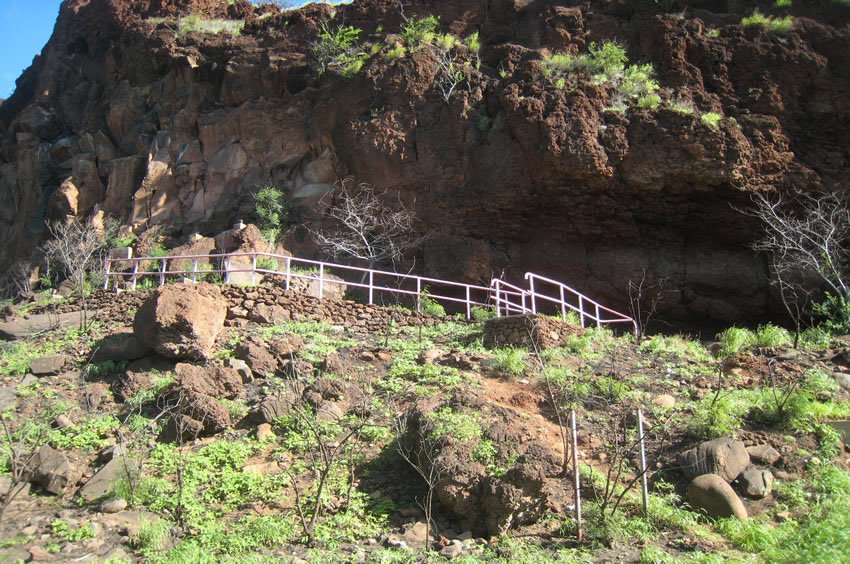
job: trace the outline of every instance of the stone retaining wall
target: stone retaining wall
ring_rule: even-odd
[[[537,314],[528,314],[490,319],[485,323],[483,335],[484,345],[489,348],[498,347],[516,347],[541,350],[565,345],[568,338],[572,335],[578,334],[583,330],[579,327],[564,323],[559,320]]]
[[[251,321],[263,324],[275,324],[293,320],[311,320],[346,326],[363,333],[384,331],[391,318],[395,327],[414,327],[438,323],[441,318],[418,313],[407,309],[361,304],[345,300],[322,300],[294,290],[286,291],[282,286],[272,285],[242,286],[224,285],[220,287],[228,303],[228,308],[226,324],[232,326],[242,326]],[[97,311],[96,318],[105,321],[118,321],[130,325],[137,310],[150,291],[127,291],[119,293],[101,291],[89,297],[87,304],[89,311]],[[68,313],[81,310],[79,299],[39,309],[34,312]]]

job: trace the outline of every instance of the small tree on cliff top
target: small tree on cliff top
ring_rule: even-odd
[[[395,262],[401,259],[403,252],[414,244],[411,237],[414,220],[413,214],[399,203],[398,209],[390,208],[382,198],[368,183],[356,183],[352,176],[335,182],[335,190],[324,197],[321,202],[328,206],[325,213],[333,227],[316,231],[311,230],[314,240],[323,251],[335,258],[346,257],[366,261],[370,268],[377,263]]]

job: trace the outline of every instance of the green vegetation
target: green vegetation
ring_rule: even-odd
[[[627,102],[635,102],[641,109],[655,109],[661,104],[661,99],[657,92],[660,86],[654,78],[654,71],[651,64],[637,65],[626,65],[628,58],[623,47],[615,42],[605,42],[600,45],[591,42],[588,52],[577,55],[558,54],[542,59],[543,75],[551,80],[558,88],[565,88],[568,84],[574,84],[574,77],[578,74],[590,76],[593,83],[612,88],[612,94],[609,108],[618,111],[625,111]]]
[[[95,537],[94,532],[90,524],[85,524],[75,528],[71,527],[66,521],[59,519],[55,519],[50,525],[52,533],[67,542],[81,542],[79,541],[90,539]]]
[[[850,300],[847,296],[837,295],[828,292],[822,302],[813,305],[812,310],[815,316],[821,320],[821,327],[828,333],[840,335],[850,333]]]
[[[401,31],[401,35],[405,45],[412,54],[428,44],[432,43],[436,36],[439,28],[439,17],[430,15],[425,17],[409,19],[402,24]]]
[[[368,58],[368,54],[363,51],[363,47],[359,41],[359,37],[362,31],[358,28],[351,26],[341,26],[334,29],[324,24],[317,41],[313,43],[312,51],[315,64],[315,70],[320,76],[329,70],[333,69],[345,78],[350,78],[360,71]]]
[[[106,438],[112,435],[120,425],[119,421],[112,415],[102,415],[90,419],[84,423],[54,430],[50,433],[49,442],[55,447],[61,449],[73,448],[93,451],[104,446]]]
[[[284,203],[284,196],[282,191],[272,186],[267,186],[260,189],[255,197],[255,203],[254,214],[257,224],[266,240],[273,244],[277,243],[283,231],[283,229],[289,221],[290,212]]]
[[[741,21],[741,25],[746,26],[760,26],[765,27],[777,33],[786,33],[792,28],[794,21],[791,15],[780,18],[773,18],[761,14],[757,9],[750,16],[744,17]]]
[[[723,118],[721,114],[714,112],[705,112],[700,115],[700,121],[704,124],[713,129],[718,129],[720,122]]]
[[[180,37],[189,33],[217,34],[224,33],[228,34],[232,37],[239,37],[244,27],[244,21],[240,20],[208,19],[203,19],[201,16],[192,14],[179,19],[176,35]]]
[[[478,416],[473,413],[453,411],[450,407],[444,407],[427,415],[427,419],[431,425],[430,435],[433,440],[444,440],[447,436],[458,441],[469,441],[481,438],[482,430],[480,425]]]
[[[404,58],[407,54],[407,49],[403,46],[405,45],[397,44],[390,49],[384,54],[385,60],[389,63],[391,63]]]
[[[435,316],[443,317],[446,315],[445,308],[437,301],[429,297],[429,294],[427,290],[422,290],[419,300],[419,311],[425,314]]]
[[[501,348],[493,350],[493,368],[498,371],[514,376],[520,376],[524,374],[527,368],[526,357],[527,353],[525,350],[517,348]]]

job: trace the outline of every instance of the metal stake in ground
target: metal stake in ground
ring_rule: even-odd
[[[646,458],[645,451],[645,438],[643,422],[643,417],[641,409],[637,409],[637,415],[640,451],[640,466],[639,470],[641,474],[643,509],[644,513],[648,518],[649,510],[649,499]]]
[[[583,538],[583,532],[581,502],[581,492],[579,466],[579,457],[577,437],[577,433],[576,414],[575,410],[571,410],[571,430],[572,438],[573,460],[574,483],[575,510],[577,530],[577,538],[580,542]]]

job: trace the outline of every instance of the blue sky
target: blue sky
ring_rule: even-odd
[[[0,98],[8,98],[15,89],[15,81],[26,68],[30,66],[34,57],[39,53],[50,37],[59,12],[60,0],[0,0]]]

